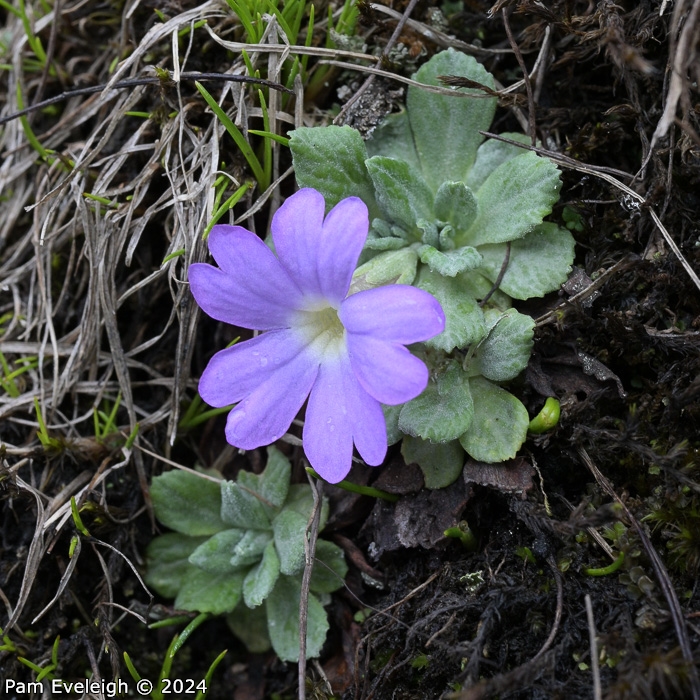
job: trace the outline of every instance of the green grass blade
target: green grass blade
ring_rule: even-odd
[[[83,523],[76,502],[75,497],[71,497],[70,503],[71,511],[75,527],[82,534],[87,537],[91,537],[89,532]]]
[[[263,191],[270,185],[269,180],[266,180],[265,174],[263,168],[254,153],[250,145],[241,132],[232,121],[225,113],[207,90],[199,82],[195,82],[196,87],[218,119],[222,122],[227,131],[243,154],[251,169],[260,187]]]
[[[43,159],[49,163],[53,162],[49,153],[38,140],[32,129],[26,116],[20,117],[20,121],[26,137],[31,146],[39,155]],[[24,108],[24,103],[21,91],[21,86],[18,80],[16,87],[17,106],[20,111]]]
[[[267,6],[267,11],[271,14],[275,16],[279,24],[290,43],[294,44],[296,37],[293,33],[290,25],[283,13],[271,2],[268,0]],[[289,5],[293,4],[292,0],[290,0]]]
[[[209,689],[211,685],[211,681],[214,672],[219,664],[223,659],[226,655],[228,650],[223,650],[216,658],[212,663],[209,668],[205,676],[205,685],[207,689],[205,692],[199,691],[195,699],[196,700],[204,700],[206,697]]]
[[[170,652],[171,659],[184,644],[192,633],[204,622],[212,616],[208,613],[200,613],[197,617],[192,620],[180,634],[176,636],[176,640],[171,646]]]
[[[225,0],[241,22],[247,34],[246,43],[258,44],[263,34],[255,27],[253,17],[246,6],[245,2],[236,2],[236,0]]]
[[[127,668],[134,681],[137,682],[141,680],[141,675],[137,672],[129,655],[125,650],[123,654],[124,661]]]
[[[187,251],[183,248],[181,248],[166,256],[163,260],[161,264],[161,266],[165,264],[171,260],[181,256]]]
[[[263,144],[263,168],[267,181],[270,182],[272,174],[272,141],[269,139],[264,139]],[[258,90],[263,120],[264,131],[268,133],[270,132],[270,125],[269,114],[264,95],[262,90]]]
[[[0,8],[4,9],[8,12],[14,14],[17,18],[22,19],[22,15],[20,11],[11,4],[4,0],[0,0]]]
[[[190,429],[206,421],[210,418],[220,415],[229,411],[233,408],[233,404],[228,406],[209,410],[202,413],[188,421],[188,423],[183,426],[183,422],[181,420],[179,427],[185,429]]]
[[[214,225],[220,220],[222,216],[235,206],[249,188],[251,186],[247,183],[243,185],[216,210],[213,215],[203,234],[203,240],[206,240]]]
[[[121,401],[121,392],[119,392],[117,398],[104,426],[104,430],[103,437],[108,434],[116,431],[116,426],[115,421],[116,417]]]
[[[247,52],[243,49],[241,52],[241,54],[249,76],[252,77],[260,77],[259,72],[255,70],[250,59]]]
[[[315,5],[312,4],[310,8],[309,22],[304,43],[304,47],[310,47],[313,39],[313,35],[315,19]],[[301,60],[302,70],[302,77],[306,76],[307,72],[307,66],[309,58],[309,54],[303,56]]]
[[[249,133],[270,139],[275,141],[285,146],[289,146],[290,138],[267,131],[249,129]]]

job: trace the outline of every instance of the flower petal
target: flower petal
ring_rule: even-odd
[[[404,403],[418,396],[427,386],[429,376],[428,369],[422,361],[410,353],[405,347],[369,336],[347,333],[347,341],[351,364],[353,370],[363,388],[373,397],[385,405],[396,405]]]
[[[380,404],[362,390],[362,396],[358,396],[356,400],[361,409],[353,431],[354,442],[358,452],[364,461],[371,466],[379,466],[385,461],[387,450],[387,441],[386,420]],[[362,389],[358,383],[358,389]]]
[[[240,401],[270,379],[281,382],[286,381],[287,366],[300,354],[304,352],[303,340],[291,330],[284,329],[265,333],[257,337],[216,353],[211,359],[203,373],[199,385],[199,393],[206,403],[215,407],[223,407]]]
[[[339,318],[349,333],[366,335],[396,343],[407,344],[427,340],[444,331],[445,321],[444,313],[438,301],[430,294],[418,288],[406,285],[389,285],[359,292],[344,300],[339,311]]]
[[[273,216],[271,230],[276,252],[280,261],[291,277],[305,294],[320,297],[322,292],[318,275],[318,260],[325,208],[325,201],[320,192],[309,188],[300,190],[286,200]]]
[[[347,295],[358,260],[368,235],[369,225],[368,207],[357,197],[349,197],[339,202],[328,214],[323,224],[323,242],[320,259],[320,273],[323,295],[332,302],[339,304]]]
[[[325,202],[322,195],[314,189],[305,188],[289,197],[275,215],[272,222],[272,235],[280,261],[291,277],[305,294],[316,299],[323,299],[338,305],[347,293],[355,267],[368,233],[369,223],[367,207],[358,197],[351,197],[343,200],[335,206],[324,220]]]
[[[345,356],[321,365],[317,379],[312,389],[307,408],[303,436],[304,448],[311,465],[322,477],[331,483],[336,483],[344,479],[352,466],[353,439],[363,459],[369,464],[376,466],[382,463],[386,455],[387,443],[385,420],[379,403],[365,392],[354,375],[349,363],[349,358]]]
[[[306,399],[316,379],[319,369],[318,363],[308,352],[296,355],[288,364],[272,374],[249,395],[240,402],[229,414],[226,427],[226,438],[230,444],[243,449],[252,449],[275,442],[286,432]]]
[[[210,316],[220,321],[247,328],[262,330],[287,327],[290,312],[301,307],[302,294],[270,249],[255,234],[240,227],[220,225],[213,228],[209,237],[209,248],[221,269],[206,264],[198,263],[190,265],[188,272],[191,290],[199,306]]]

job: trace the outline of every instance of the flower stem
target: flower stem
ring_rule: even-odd
[[[346,480],[342,480],[334,485],[345,490],[363,495],[381,499],[392,502],[398,501],[399,497],[396,495],[371,487],[354,484]],[[306,471],[312,476],[320,480],[323,480],[321,476],[311,467],[306,467]]]

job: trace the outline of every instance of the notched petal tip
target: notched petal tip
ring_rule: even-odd
[[[352,370],[349,358],[345,357],[335,362],[322,365],[316,383],[312,389],[307,408],[303,434],[304,449],[313,468],[325,479],[331,483],[337,483],[346,477],[352,465],[353,443],[363,459],[370,465],[377,466],[383,462],[387,448],[386,422],[379,402],[365,391]]]
[[[209,243],[210,250],[219,267],[201,263],[191,264],[188,274],[191,289],[197,303],[207,314],[216,319],[237,326],[258,330],[267,330],[287,327],[290,314],[301,306],[303,297],[298,287],[272,252],[258,236],[241,227],[220,225],[211,231]]]
[[[223,270],[227,272],[235,268],[236,257],[240,254],[239,249],[241,245],[256,247],[262,242],[257,235],[243,227],[225,224],[217,224],[212,228],[207,239],[208,248],[217,265]]]
[[[345,231],[345,224],[350,222],[360,228],[365,228],[365,238],[369,229],[369,213],[366,205],[358,196],[352,196],[339,201],[329,212],[324,222],[327,232],[339,235],[343,235]],[[335,225],[340,227],[336,230],[332,227]]]
[[[248,395],[229,413],[226,429],[226,436],[229,443],[242,449],[250,449],[275,442],[288,430],[292,422],[304,403],[312,388],[319,370],[317,363],[307,353],[300,353],[287,364],[271,375]]]

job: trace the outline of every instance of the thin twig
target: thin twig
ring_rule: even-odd
[[[700,291],[700,278],[688,262],[652,207],[647,202],[645,198],[610,174],[611,169],[588,165],[549,150],[520,143],[488,132],[480,131],[483,135],[533,151],[548,158],[561,166],[600,178],[617,188],[636,201],[639,205],[643,205],[661,233],[664,239],[695,285]],[[633,177],[627,173],[616,172],[626,177]]]
[[[619,504],[635,530],[650,560],[658,582],[666,599],[684,660],[686,662],[690,679],[693,699],[700,700],[700,683],[686,624],[678,598],[667,571],[658,553],[651,543],[644,529],[615,491],[611,483],[599,470],[584,448],[579,448],[579,454],[601,488]]]
[[[103,84],[70,90],[32,105],[24,109],[0,118],[0,125],[7,123],[35,111],[67,100],[74,97],[88,95],[101,92],[107,89],[124,89],[147,85],[175,85],[175,81],[153,76],[120,81],[112,85]],[[179,75],[180,81],[192,82],[197,81],[210,82],[217,81],[228,82],[249,83],[264,86],[293,95],[293,91],[280,84],[268,80],[240,75],[217,73],[184,72]]]
[[[218,484],[222,482],[224,478],[217,478],[201,472],[199,472],[191,468],[175,462],[140,445],[134,444],[133,447],[158,460],[171,466],[194,475],[200,478],[214,482]],[[124,432],[122,435],[126,436]]]
[[[506,245],[506,249],[503,261],[498,275],[490,290],[479,303],[480,308],[484,306],[499,287],[504,277],[508,267],[511,250],[511,243],[509,240]]]
[[[588,623],[590,645],[591,667],[593,677],[594,691],[594,700],[602,700],[602,693],[598,655],[595,622],[590,595],[586,593],[585,598],[585,604]]]
[[[459,40],[432,27],[428,27],[423,23],[409,18],[405,24],[412,30],[420,34],[430,41],[443,48],[451,47],[470,54],[492,55],[507,54],[513,53],[511,49],[481,47]],[[370,10],[385,14],[394,19],[401,20],[402,14],[391,8],[380,4],[370,3]]]
[[[410,0],[401,18],[398,22],[382,53],[382,57],[387,57],[400,36],[403,29],[413,10],[417,4],[418,0]],[[334,120],[333,124],[343,124],[347,114],[374,81],[374,75],[370,75],[347,103],[343,107],[341,111]]]
[[[308,615],[308,603],[310,582],[314,564],[315,553],[318,536],[322,506],[322,498],[323,482],[313,479],[307,475],[312,490],[314,501],[314,508],[306,531],[308,535],[305,539],[304,545],[305,551],[305,566],[302,579],[300,595],[299,626],[298,696],[299,700],[306,700],[306,646]]]
[[[511,29],[508,18],[508,11],[504,7],[502,14],[504,25],[508,38],[522,72],[523,78],[528,100],[528,121],[529,133],[532,145],[536,145],[537,140],[536,133],[535,108],[535,104],[530,77],[522,55]]]
[[[38,89],[34,97],[35,100],[40,100],[44,93],[49,75],[54,61],[53,59],[56,45],[56,38],[61,17],[61,0],[54,1],[53,16],[53,20],[50,25],[51,26],[48,45],[46,51],[46,57]],[[57,76],[60,72],[56,70]]]
[[[563,609],[563,586],[561,574],[553,557],[549,556],[547,561],[554,576],[557,588],[557,605],[555,613],[555,618],[548,636],[543,645],[536,655],[532,658],[531,662],[535,661],[544,655],[550,648],[558,632],[561,621]]]
[[[677,3],[673,13],[674,28],[671,38],[671,47],[673,51],[673,59],[669,58],[669,65],[667,69],[671,75],[662,115],[658,122],[652,138],[648,153],[642,165],[642,169],[646,166],[658,141],[666,135],[671,125],[675,120],[676,111],[683,94],[683,88],[688,82],[686,65],[692,52],[693,43],[697,41],[697,25],[700,20],[700,2],[694,1],[688,3],[689,7],[684,0]],[[683,26],[676,41],[676,35],[682,22]],[[687,10],[687,16],[683,18]]]

